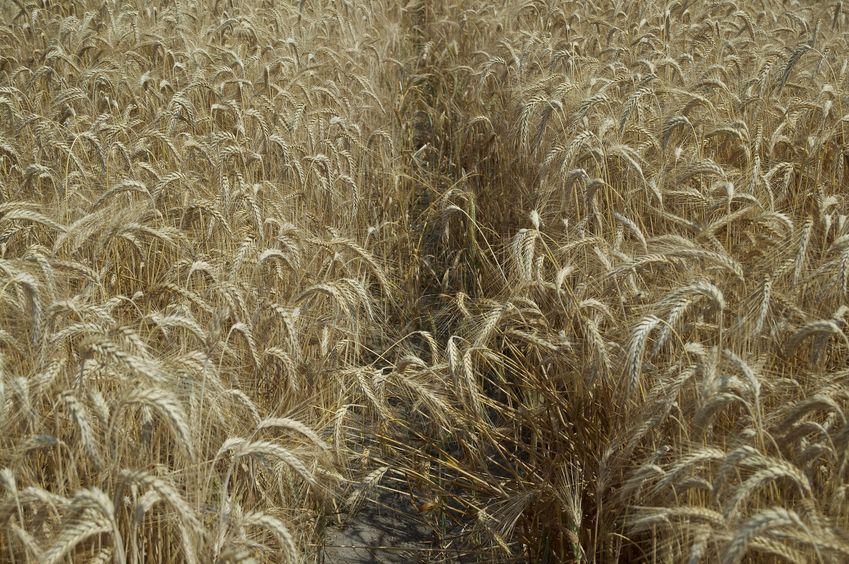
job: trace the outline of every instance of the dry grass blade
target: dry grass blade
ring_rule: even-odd
[[[661,323],[661,320],[655,316],[651,315],[642,319],[631,332],[631,336],[627,352],[626,361],[627,390],[629,394],[633,394],[637,389],[643,364],[643,356],[649,335],[656,326]]]
[[[296,547],[296,544],[288,528],[284,525],[283,521],[273,516],[259,512],[251,512],[242,516],[241,521],[242,525],[248,527],[260,527],[272,533],[277,540],[282,550],[282,554],[285,562],[289,562],[296,563],[301,561],[301,557]]]
[[[317,485],[314,473],[291,451],[273,442],[261,440],[251,441],[241,438],[231,438],[226,440],[215,455],[215,460],[219,459],[226,453],[232,451],[235,458],[246,457],[267,457],[281,461],[290,467],[308,483]]]
[[[138,389],[129,393],[118,408],[113,413],[113,418],[110,424],[111,433],[115,432],[118,422],[118,418],[125,407],[136,404],[149,407],[157,411],[169,424],[170,429],[177,439],[176,443],[186,454],[190,459],[194,459],[193,437],[188,424],[183,407],[173,394],[159,389]]]
[[[276,417],[272,418],[267,418],[261,421],[257,426],[257,430],[271,429],[278,428],[293,431],[307,438],[316,446],[322,450],[327,451],[329,447],[318,435],[317,433],[304,424],[294,419],[283,417]]]
[[[91,511],[83,513],[78,519],[73,520],[64,525],[61,532],[54,541],[42,554],[44,564],[55,564],[59,562],[79,544],[93,536],[111,532],[112,525],[101,516]]]
[[[792,355],[804,340],[812,336],[820,335],[827,336],[839,336],[849,350],[849,339],[838,324],[832,320],[818,320],[808,323],[799,329],[788,339],[785,350],[787,355]]]
[[[740,526],[723,552],[722,559],[723,564],[737,564],[742,560],[751,541],[755,539],[764,532],[785,527],[797,527],[803,531],[808,529],[798,515],[794,512],[781,507],[774,507],[762,511],[749,519]]]

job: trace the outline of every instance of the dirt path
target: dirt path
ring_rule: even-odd
[[[342,524],[328,527],[320,561],[327,564],[344,563],[432,563],[461,564],[475,561],[473,557],[456,547],[451,547],[453,543],[441,536],[422,514],[415,509],[406,495],[386,488],[381,488],[372,495],[355,515],[343,515]]]
[[[369,498],[365,500],[355,514],[343,514],[340,525],[334,522],[327,528],[319,561],[326,564],[345,563],[432,563],[461,564],[478,562],[474,549],[464,548],[462,531],[448,529],[436,512],[420,513],[406,492],[408,487],[403,476],[392,477],[389,472]],[[410,82],[413,102],[408,106],[407,117],[413,125],[409,151],[422,156],[411,161],[410,166],[416,169],[411,175],[438,185],[444,177],[450,176],[450,171],[442,168],[445,164],[444,155],[437,154],[444,143],[437,139],[432,120],[434,114],[436,69],[432,68],[427,53],[438,39],[431,36],[431,25],[442,4],[424,1],[409,5],[413,8],[405,11],[403,25],[409,28],[412,39],[412,49],[416,56],[412,61]],[[424,189],[413,204],[412,214],[419,217],[429,205],[430,194]],[[426,285],[420,289],[426,301],[426,294],[438,292],[438,288]],[[425,254],[439,255],[425,243]],[[435,243],[436,237],[424,238]]]

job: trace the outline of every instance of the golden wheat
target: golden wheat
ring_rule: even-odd
[[[840,4],[739,0],[723,3],[565,2],[350,2],[18,0],[0,5],[0,519],[0,559],[14,561],[313,561],[321,558],[322,526],[345,494],[352,515],[379,492],[408,491],[413,500],[431,499],[422,515],[446,541],[429,556],[445,560],[468,548],[482,561],[842,561],[849,553],[847,487],[849,320],[849,202],[847,198],[847,13]]]

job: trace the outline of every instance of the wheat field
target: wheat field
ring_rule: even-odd
[[[422,561],[449,562],[457,544],[469,547],[468,562],[844,562],[849,560],[849,54],[849,9],[841,2],[757,0],[594,1],[330,0],[9,0],[0,4],[0,562],[320,562],[327,526],[369,504],[379,488],[396,488],[442,538]]]

